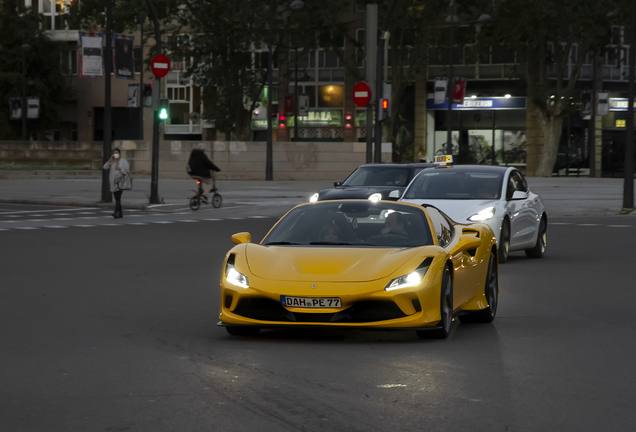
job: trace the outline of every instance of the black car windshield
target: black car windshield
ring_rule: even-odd
[[[414,247],[433,244],[432,238],[424,210],[418,208],[395,203],[378,202],[374,203],[367,200],[361,201],[333,202],[326,201],[297,207],[287,214],[262,241],[262,245],[352,247]]]
[[[365,167],[360,167],[353,172],[343,183],[344,186],[390,186],[405,187],[408,183],[411,174],[412,168],[393,166],[367,166]]]
[[[406,199],[439,199],[454,200],[499,199],[501,195],[503,172],[467,171],[461,171],[436,169],[429,172],[425,171],[419,174],[410,185],[403,198]]]

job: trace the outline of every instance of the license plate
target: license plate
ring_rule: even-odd
[[[281,296],[281,305],[289,307],[312,308],[341,308],[341,298],[309,298],[303,297]]]

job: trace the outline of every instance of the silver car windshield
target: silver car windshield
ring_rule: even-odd
[[[274,227],[261,244],[266,245],[336,246],[383,247],[415,247],[433,244],[430,228],[423,209],[394,203],[379,202],[373,203],[367,200],[361,201],[337,202],[322,202],[302,206],[292,210]]]
[[[422,172],[415,178],[404,195],[403,199],[433,199],[456,200],[500,199],[502,186],[503,173],[476,171],[464,171],[444,170],[440,169],[430,172]]]
[[[413,168],[398,167],[372,166],[370,167],[361,167],[355,170],[343,183],[344,186],[390,186],[405,187],[408,183],[410,173]]]

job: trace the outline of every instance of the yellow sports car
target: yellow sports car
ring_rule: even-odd
[[[458,224],[434,207],[388,201],[340,200],[303,204],[294,208],[279,220],[259,244],[251,243],[250,233],[239,233],[232,236],[235,245],[226,256],[220,281],[220,324],[232,335],[255,335],[263,328],[322,326],[327,327],[346,327],[362,329],[415,330],[420,338],[446,338],[449,334],[453,317],[458,316],[461,322],[492,322],[496,314],[498,299],[498,268],[496,239],[490,227],[485,223]]]

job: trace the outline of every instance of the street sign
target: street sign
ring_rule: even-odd
[[[170,62],[167,56],[163,54],[160,54],[153,57],[151,64],[151,68],[152,72],[156,78],[162,78],[166,76],[170,70]]]
[[[366,82],[359,82],[354,86],[353,95],[353,100],[357,107],[365,107],[370,102],[371,98],[371,90]]]

